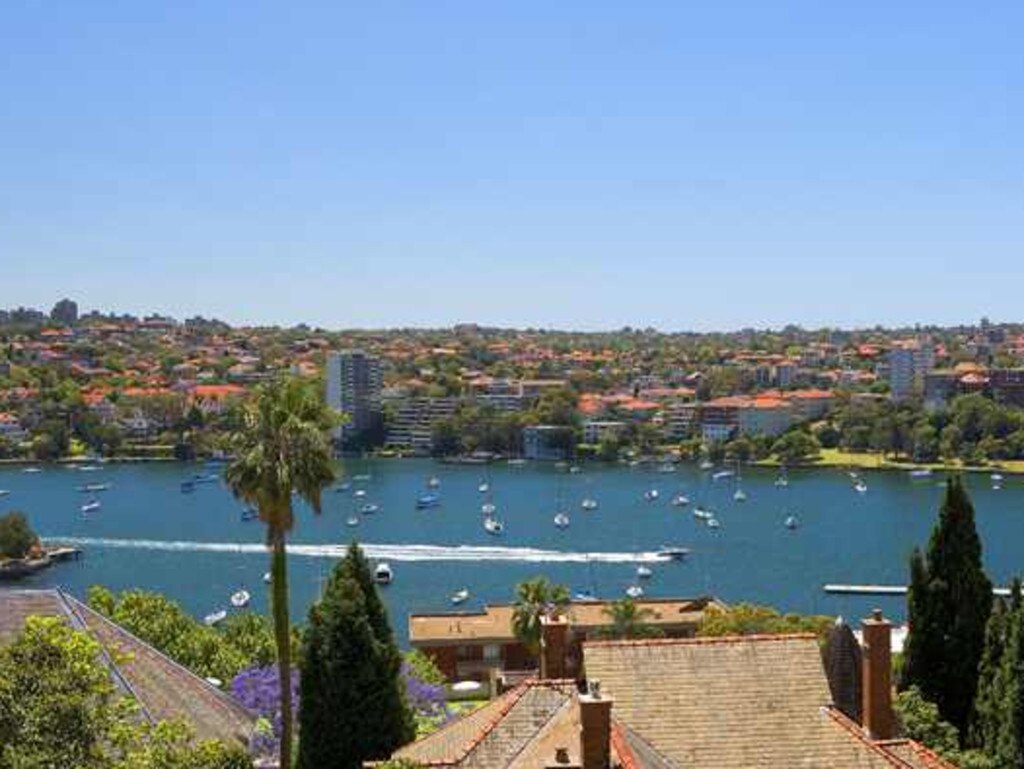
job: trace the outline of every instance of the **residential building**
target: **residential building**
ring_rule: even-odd
[[[924,378],[923,395],[925,408],[929,410],[936,410],[941,408],[953,397],[958,394],[960,374],[954,370],[946,369],[936,369],[927,373]]]
[[[831,391],[819,389],[803,389],[786,392],[783,396],[793,407],[795,421],[800,422],[822,419],[829,412],[835,400],[835,395]]]
[[[916,394],[923,393],[925,375],[934,368],[935,358],[934,345],[928,340],[906,340],[894,343],[888,354],[890,393],[891,398],[896,401],[905,400]]]
[[[559,379],[540,379],[536,380],[522,380],[520,383],[520,393],[524,398],[533,399],[539,398],[544,392],[563,388],[567,386],[567,381]]]
[[[0,437],[12,442],[16,442],[22,440],[26,437],[27,433],[22,426],[18,417],[14,414],[7,412],[0,412]]]
[[[189,391],[187,396],[189,405],[194,406],[206,414],[217,415],[224,413],[231,405],[245,396],[246,389],[240,385],[228,384],[202,384],[193,386]]]
[[[585,444],[596,445],[604,442],[617,440],[627,426],[625,422],[610,420],[588,420],[583,423],[583,429],[582,442]]]
[[[394,402],[394,409],[387,427],[385,438],[385,445],[421,454],[429,454],[432,447],[433,426],[437,421],[453,416],[461,401],[458,397],[418,397],[398,400]]]
[[[537,662],[518,639],[512,628],[513,606],[509,604],[493,604],[478,612],[456,612],[432,614],[410,614],[408,621],[410,644],[430,657],[450,680],[472,679],[487,680],[494,673],[509,671],[517,672],[536,668]],[[694,636],[709,605],[723,606],[714,599],[705,597],[693,599],[651,599],[637,601],[638,608],[652,612],[648,622],[658,627],[665,637],[686,638]],[[575,669],[580,659],[581,643],[609,626],[610,621],[606,612],[611,601],[573,601],[567,611],[568,632],[566,640],[566,655],[569,667]]]
[[[729,396],[714,399],[703,403],[700,410],[701,432],[704,440],[710,442],[718,442],[730,440],[739,430],[739,413],[741,409],[746,408],[749,402],[749,398],[738,396]]]
[[[664,430],[667,439],[674,441],[682,440],[691,436],[698,422],[699,404],[692,402],[674,402],[666,405],[662,413]]]
[[[989,385],[994,400],[1000,403],[1024,407],[1024,368],[1016,369],[994,369],[990,372]]]
[[[560,460],[568,457],[572,448],[572,428],[564,426],[546,425],[531,425],[523,428],[523,457],[527,459],[540,460]]]
[[[180,720],[188,724],[200,739],[216,739],[247,746],[256,724],[256,717],[226,693],[194,674],[69,594],[57,589],[0,589],[0,646],[11,642],[22,631],[28,616],[57,617],[77,630],[89,633],[101,646],[103,664],[107,667],[114,682],[123,693],[138,703],[140,718],[150,721]]]
[[[522,682],[481,708],[396,751],[392,757],[423,766],[492,769],[532,769],[561,766],[580,769],[768,769],[798,767],[838,769],[953,769],[952,765],[913,740],[896,738],[892,700],[890,624],[878,613],[863,622],[865,640],[860,670],[850,661],[837,668],[830,683],[816,636],[809,634],[591,641],[581,644],[587,680],[575,680],[565,664],[569,623],[555,619],[542,619],[540,678]],[[861,683],[859,722],[839,708],[835,691],[850,678]]]
[[[357,349],[328,353],[326,361],[326,405],[347,415],[347,422],[336,429],[334,438],[343,444],[358,440],[368,432],[378,427],[382,417],[381,395],[382,385],[382,372],[379,359]]]
[[[788,430],[793,421],[794,411],[793,407],[787,400],[771,397],[760,397],[751,399],[738,410],[738,421],[737,425],[739,434],[746,436],[761,435],[773,437],[781,434]]]

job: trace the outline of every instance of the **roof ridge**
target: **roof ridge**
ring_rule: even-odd
[[[936,769],[955,769],[953,765],[934,750],[911,738],[895,738],[893,739],[877,741],[879,745],[884,747],[900,745],[907,745],[924,760],[927,765]]]
[[[765,634],[710,636],[687,638],[657,638],[635,639],[621,639],[585,641],[584,646],[604,647],[617,646],[694,646],[743,642],[761,642],[818,639],[814,633],[788,633],[784,634]]]

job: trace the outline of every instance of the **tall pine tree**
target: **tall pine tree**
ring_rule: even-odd
[[[370,609],[379,599],[371,579],[368,592],[351,574],[358,566],[351,552],[335,569],[320,601],[311,608],[301,656],[300,736],[298,762],[299,769],[358,769],[365,760],[384,760],[397,748],[415,737],[415,722],[406,701],[403,682],[400,675],[401,659],[384,614]],[[382,618],[384,625],[375,628],[373,622]],[[356,548],[356,553],[361,560],[363,554]]]
[[[979,675],[970,736],[971,745],[994,755],[999,736],[1002,731],[1005,701],[1003,689],[1004,678],[1002,669],[1007,642],[1011,616],[1004,599],[997,599],[986,629],[985,647],[979,667]]]
[[[962,737],[966,736],[978,683],[978,671],[985,645],[985,631],[992,609],[992,585],[982,569],[980,540],[975,525],[973,507],[960,478],[956,476],[948,481],[938,523],[931,534],[926,557],[915,551],[910,560],[911,581],[908,599],[908,621],[910,632],[905,653],[903,687],[917,685],[925,697],[937,705],[942,717],[957,727]]]

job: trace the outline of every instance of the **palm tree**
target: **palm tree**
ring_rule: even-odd
[[[661,629],[655,626],[647,624],[647,620],[657,617],[656,612],[646,607],[639,607],[633,599],[625,598],[621,600],[613,602],[602,611],[610,619],[610,627],[599,632],[600,637],[615,639],[626,639],[656,637],[663,635]]]
[[[517,585],[512,621],[514,634],[522,642],[529,652],[535,655],[539,653],[541,633],[541,618],[545,616],[557,616],[564,612],[569,603],[569,592],[567,587],[551,583],[546,577],[539,576]]]
[[[226,469],[225,478],[235,497],[257,508],[260,519],[267,527],[267,544],[271,551],[271,608],[277,651],[282,719],[279,765],[283,768],[291,767],[293,719],[291,696],[291,646],[287,580],[286,539],[294,523],[292,499],[294,493],[307,502],[318,515],[321,510],[321,492],[335,477],[328,431],[338,420],[336,413],[327,407],[314,389],[303,380],[289,377],[261,386],[242,408],[242,427],[231,437],[235,457]]]

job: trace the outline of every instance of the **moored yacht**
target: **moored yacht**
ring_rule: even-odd
[[[390,566],[387,562],[381,562],[375,567],[374,574],[374,579],[377,584],[383,585],[387,585],[391,583],[393,579],[393,572]]]

